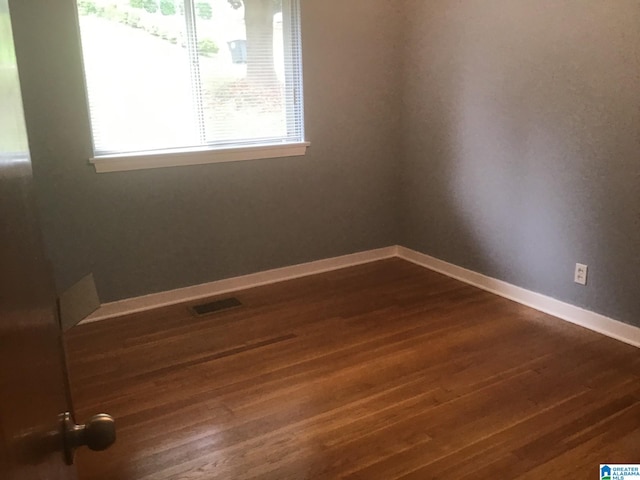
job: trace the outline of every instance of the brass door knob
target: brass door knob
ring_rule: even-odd
[[[65,458],[66,463],[70,465],[73,464],[75,449],[82,446],[85,446],[94,451],[101,451],[110,447],[116,441],[116,435],[115,420],[110,415],[104,414],[99,414],[92,417],[83,425],[77,425],[73,420],[71,414],[68,412],[63,415],[63,435]]]

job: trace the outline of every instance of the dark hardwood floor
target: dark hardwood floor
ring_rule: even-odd
[[[640,350],[559,320],[397,259],[393,259],[235,293],[244,306],[198,318],[184,304],[74,328],[67,339],[73,395],[79,420],[104,411],[117,417],[118,443],[107,452],[78,451],[77,461],[81,480],[250,479],[437,479],[597,479],[599,463],[640,463]]]

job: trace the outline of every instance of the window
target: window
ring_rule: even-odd
[[[105,171],[303,154],[308,144],[304,143],[300,41],[299,0],[77,0],[95,158],[91,160],[99,171]]]

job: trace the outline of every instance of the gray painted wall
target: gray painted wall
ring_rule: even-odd
[[[44,233],[60,291],[93,271],[102,302],[120,299],[385,246],[397,243],[399,125],[400,113],[400,59],[398,55],[401,16],[393,0],[302,1],[302,19],[307,135],[312,144],[306,157],[184,167],[97,175],[87,161],[91,152],[73,0],[32,0],[14,3],[13,10],[27,121]]]
[[[640,326],[640,27],[640,3],[636,0],[605,2],[598,0],[408,0],[406,8],[403,128],[402,243],[411,248],[555,298]],[[590,265],[588,287],[573,284],[573,271],[576,261]]]
[[[302,1],[307,129],[312,146],[306,157],[97,175],[86,161],[91,152],[72,0],[16,2],[14,10],[26,111],[45,236],[61,291],[92,270],[104,302],[399,243],[445,260],[639,326],[640,302],[636,299],[640,276],[640,26],[640,3],[635,0],[462,0],[359,0]],[[575,262],[590,264],[590,282],[586,288],[572,282]]]

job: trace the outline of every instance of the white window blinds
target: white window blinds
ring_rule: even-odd
[[[79,0],[78,5],[85,71],[95,155],[160,152],[198,147],[229,148],[258,145],[279,145],[304,141],[300,41],[299,0]]]

